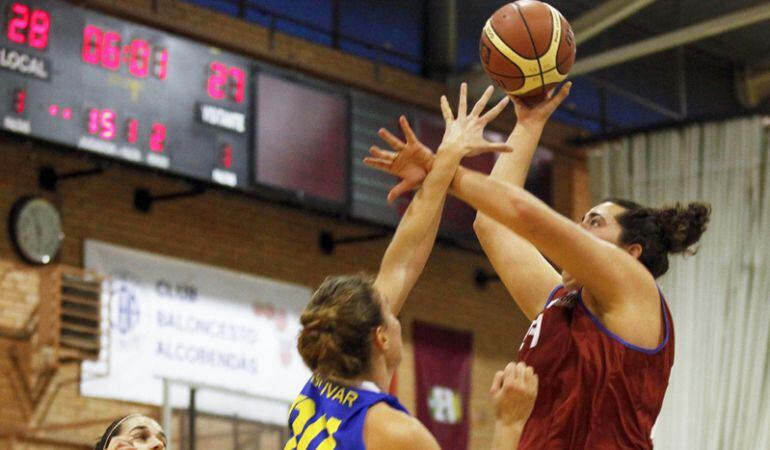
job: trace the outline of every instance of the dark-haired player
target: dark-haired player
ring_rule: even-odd
[[[708,205],[697,203],[652,209],[626,200],[610,199],[590,209],[579,225],[563,217],[522,188],[531,159],[547,119],[568,93],[569,83],[560,92],[531,107],[514,98],[518,121],[508,141],[516,152],[501,155],[489,177],[458,166],[451,187],[452,193],[478,210],[474,228],[485,251],[507,289],[527,317],[533,321],[521,345],[518,358],[533,367],[541,380],[537,402],[524,430],[519,449],[651,449],[651,431],[662,405],[674,357],[674,330],[670,312],[655,280],[668,270],[668,254],[686,252],[703,234],[710,214]],[[417,186],[430,168],[430,151],[413,154],[379,151],[368,164],[403,178],[399,188]],[[559,274],[542,255],[563,269]]]

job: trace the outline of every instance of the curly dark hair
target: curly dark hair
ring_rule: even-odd
[[[711,211],[710,205],[706,203],[692,202],[684,206],[678,203],[672,206],[664,206],[660,208],[651,208],[626,199],[614,198],[604,199],[626,209],[617,215],[616,219],[622,228],[620,243],[625,245],[639,244],[643,250],[639,260],[652,274],[656,279],[666,273],[669,268],[668,253],[695,254],[689,248],[695,244],[706,230]]]

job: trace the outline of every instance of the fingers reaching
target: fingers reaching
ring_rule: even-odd
[[[392,161],[388,159],[369,157],[365,157],[363,161],[365,165],[382,171],[389,172],[392,165]]]
[[[398,138],[385,128],[379,128],[378,135],[390,145],[394,150],[399,151],[403,148],[406,144]]]
[[[457,118],[462,119],[466,117],[467,109],[467,83],[463,82],[460,88],[460,96],[458,104],[458,109]]]
[[[499,116],[499,115],[505,108],[509,102],[509,98],[507,96],[502,99],[491,109],[481,117],[482,122],[486,124],[489,123]]]
[[[557,106],[562,103],[563,100],[568,96],[572,86],[572,82],[568,81],[562,85],[558,92],[554,95],[552,89],[551,96],[552,100],[556,103]]]
[[[487,152],[510,153],[514,151],[513,147],[505,143],[487,143],[483,148]]]
[[[406,117],[402,115],[399,119],[399,122],[408,144],[414,143],[418,140],[408,121]]]
[[[443,117],[445,121],[447,128],[451,124],[454,119],[452,111],[447,98],[445,95],[442,95],[440,103]]]
[[[494,87],[490,85],[484,92],[482,96],[476,103],[470,114],[471,117],[478,117],[486,106],[494,91]]]
[[[393,160],[397,157],[397,153],[395,152],[384,150],[376,146],[372,146],[369,151],[371,156],[375,158],[380,158],[384,159]]]

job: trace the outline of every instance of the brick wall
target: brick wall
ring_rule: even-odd
[[[587,163],[584,153],[562,151],[554,153],[553,174],[554,209],[574,220],[578,221],[592,207]]]
[[[66,236],[59,262],[82,267],[83,240],[89,238],[314,287],[327,275],[375,269],[388,241],[384,240],[339,247],[332,257],[321,255],[316,246],[318,232],[327,229],[347,236],[373,231],[362,226],[270,203],[262,202],[231,192],[215,191],[201,196],[156,205],[149,216],[132,210],[133,189],[139,185],[157,193],[184,191],[188,185],[171,178],[115,164],[100,176],[61,182],[58,193],[38,192],[37,167],[48,163],[65,172],[91,166],[87,159],[74,153],[40,149],[30,145],[0,140],[0,329],[20,327],[39,300],[39,271],[20,262],[12,250],[6,226],[12,203],[22,195],[37,194],[48,198],[61,209]],[[411,341],[411,322],[416,319],[474,332],[474,362],[472,370],[471,448],[487,448],[490,444],[492,415],[487,394],[493,373],[515,356],[516,345],[528,325],[500,284],[494,282],[481,292],[472,285],[473,267],[489,267],[485,257],[438,245],[402,314],[406,353],[398,375],[399,397],[414,411],[414,368]],[[256,58],[435,111],[440,97],[446,86],[351,55],[268,30],[240,20],[174,0],[160,0],[156,11],[151,0],[90,0],[88,6],[210,43]],[[112,418],[135,410],[158,417],[157,408],[81,397],[78,391],[78,366],[63,365],[36,406],[23,397],[8,354],[15,341],[0,338],[0,449],[53,449],[88,448]],[[557,152],[554,170],[555,209],[573,218],[583,213],[588,203],[586,166],[579,155]],[[551,122],[542,141],[556,151],[566,147],[565,141],[580,132]],[[511,108],[497,125],[509,130],[513,120]],[[35,438],[18,438],[19,431],[36,429]]]
[[[78,153],[47,150],[0,141],[0,216],[7,218],[13,203],[20,195],[41,194],[58,206],[62,214],[65,237],[59,262],[74,266],[83,266],[83,241],[88,238],[314,287],[327,275],[367,270],[374,273],[387,244],[385,240],[338,247],[333,256],[323,256],[317,248],[318,232],[328,229],[347,236],[374,231],[362,226],[288,207],[258,201],[233,192],[215,191],[197,197],[156,204],[149,215],[135,212],[132,207],[132,192],[137,185],[158,193],[178,191],[187,188],[183,182],[156,174],[115,164],[99,176],[63,181],[57,193],[39,192],[37,185],[37,168],[47,163],[62,171],[89,168],[90,161]],[[410,327],[415,318],[438,324],[474,332],[474,362],[472,372],[472,449],[489,446],[492,414],[487,396],[488,388],[494,372],[515,356],[516,346],[528,324],[500,285],[493,283],[484,291],[477,290],[472,281],[474,267],[488,267],[485,257],[438,244],[425,271],[402,314],[405,333],[405,355],[399,374],[399,396],[414,411],[414,379]],[[139,407],[135,405],[79,397],[77,385],[78,366],[63,366],[45,396],[45,407],[34,409],[24,424],[18,413],[21,403],[6,369],[10,361],[0,347],[0,433],[28,427],[48,427],[52,424],[87,423],[116,416]],[[0,221],[0,267],[9,269],[0,281],[0,323],[10,326],[19,326],[38,299],[36,269],[23,265],[16,257],[8,237],[7,219]],[[48,431],[43,436],[89,444],[108,423],[101,422],[71,431]],[[157,416],[156,408],[138,408]],[[0,340],[0,346],[10,344]]]

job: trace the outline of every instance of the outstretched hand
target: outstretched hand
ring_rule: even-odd
[[[441,109],[446,124],[445,133],[438,151],[444,148],[450,148],[454,151],[458,151],[464,156],[473,156],[487,152],[511,152],[513,148],[504,143],[494,143],[487,141],[484,137],[484,128],[504,110],[508,103],[509,99],[505,97],[486,113],[481,115],[494,91],[492,86],[488,87],[469,113],[467,113],[467,84],[462,82],[456,118],[445,95],[441,97]]]
[[[533,102],[520,97],[510,96],[514,104],[517,119],[517,124],[530,124],[544,126],[553,113],[569,94],[573,82],[565,82],[557,92],[555,87],[549,90],[547,94],[539,101],[532,103]]]
[[[402,141],[386,129],[381,128],[378,133],[381,138],[386,141],[394,151],[383,150],[377,146],[371,146],[370,151],[371,156],[364,158],[364,163],[369,166],[383,171],[402,179],[399,183],[390,190],[387,197],[388,202],[392,202],[401,195],[412,190],[419,188],[432,166],[434,156],[430,149],[418,140],[405,116],[401,116],[399,122],[407,142]]]
[[[389,203],[407,192],[419,188],[432,166],[435,155],[416,136],[407,119],[401,115],[399,123],[406,139],[406,143],[382,127],[377,134],[390,146],[393,151],[385,150],[375,145],[370,148],[370,156],[363,159],[366,165],[397,177],[402,180],[389,191],[387,198]],[[440,146],[452,147],[456,151],[461,152],[463,156],[473,156],[487,152],[511,152],[513,148],[503,143],[493,143],[486,140],[483,135],[484,128],[502,112],[509,100],[505,98],[483,115],[481,114],[491,97],[494,89],[489,86],[468,115],[467,110],[467,86],[464,82],[461,86],[457,117],[455,118],[445,95],[441,99],[441,107],[446,126],[445,133]]]

